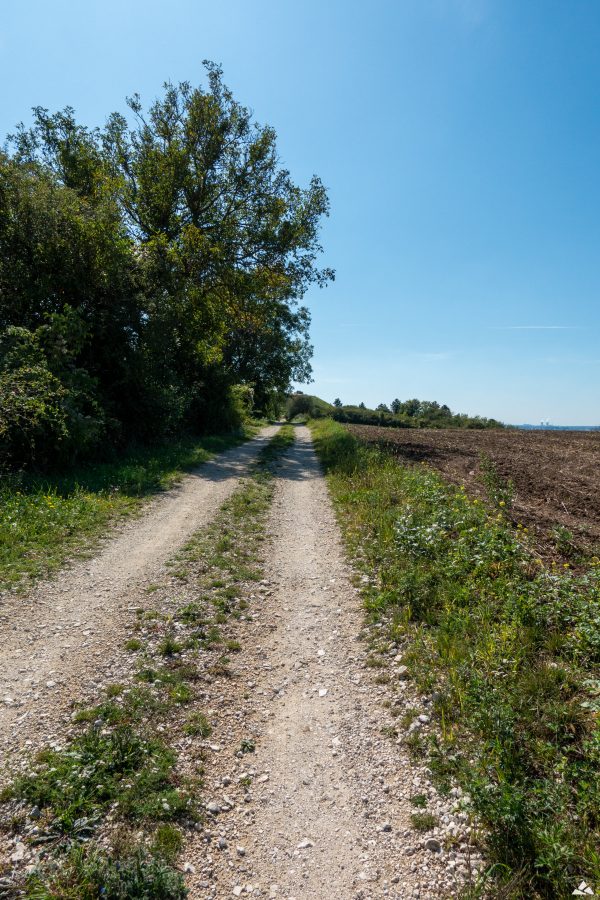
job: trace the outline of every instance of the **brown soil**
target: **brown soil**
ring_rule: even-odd
[[[481,452],[487,454],[503,478],[512,480],[515,492],[512,514],[515,521],[530,527],[534,532],[541,552],[546,556],[560,556],[551,532],[558,524],[573,534],[573,555],[580,551],[595,552],[600,544],[600,433],[504,430],[480,430],[394,429],[371,426],[347,426],[351,432],[362,441],[380,446],[404,461],[429,464],[442,472],[451,483],[462,484],[471,492],[485,497],[480,461]]]

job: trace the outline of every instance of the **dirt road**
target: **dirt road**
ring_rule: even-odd
[[[264,582],[248,584],[248,614],[228,622],[223,640],[238,650],[223,668],[204,671],[199,678],[198,701],[213,725],[212,735],[202,741],[173,730],[173,747],[186,764],[202,764],[205,821],[188,830],[179,864],[185,873],[191,900],[218,900],[243,896],[279,898],[283,900],[398,900],[457,896],[468,873],[467,820],[455,797],[441,798],[430,784],[425,764],[410,757],[398,724],[402,716],[415,727],[427,727],[430,698],[418,697],[400,674],[396,649],[390,648],[384,667],[370,667],[361,599],[345,556],[326,483],[315,454],[307,427],[296,428],[296,442],[275,467],[276,486],[263,555]],[[54,582],[40,586],[32,598],[11,597],[11,604],[27,604],[28,617],[11,610],[2,631],[2,692],[1,740],[15,759],[22,746],[60,738],[68,721],[69,702],[86,694],[101,694],[109,675],[121,679],[127,621],[144,601],[144,590],[154,578],[161,580],[165,604],[188,602],[198,590],[193,581],[172,587],[165,561],[193,531],[208,523],[275,428],[255,440],[207,465],[110,540],[94,560],[78,563]],[[424,833],[414,824],[415,797],[420,797],[434,821]]]
[[[246,896],[343,900],[366,898],[444,897],[455,892],[467,869],[459,854],[440,852],[437,841],[411,828],[411,795],[428,794],[433,811],[450,812],[429,786],[426,773],[382,728],[391,721],[381,702],[390,695],[389,685],[375,683],[372,670],[365,668],[366,648],[359,635],[364,624],[358,592],[351,582],[327,488],[312,447],[308,428],[298,428],[296,445],[283,462],[270,522],[270,543],[266,573],[270,591],[254,610],[254,621],[241,632],[244,649],[237,659],[236,676],[229,684],[227,707],[220,703],[219,742],[208,773],[213,807],[222,809],[186,855],[197,871],[191,882],[191,898]],[[237,751],[242,741],[253,740],[256,752],[241,758]]]
[[[118,650],[114,640],[121,640],[123,620],[139,601],[139,594],[155,577],[165,562],[192,533],[208,523],[220,506],[233,491],[242,475],[276,431],[276,425],[262,430],[255,439],[228,451],[189,474],[174,488],[157,498],[144,513],[111,535],[101,550],[93,559],[76,562],[50,582],[41,583],[29,596],[6,593],[2,599],[0,609],[0,745],[20,747],[24,738],[37,733],[49,737],[51,724],[74,697],[95,679]]]

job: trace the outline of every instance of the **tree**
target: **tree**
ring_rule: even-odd
[[[179,348],[175,364],[178,378],[204,379],[207,369],[224,366],[233,381],[252,383],[259,403],[272,392],[286,390],[292,380],[309,381],[311,348],[308,341],[309,311],[296,305],[311,283],[326,284],[334,272],[317,268],[319,221],[330,209],[325,189],[316,176],[304,190],[296,186],[278,161],[275,130],[253,123],[250,112],[236,101],[223,82],[221,68],[207,61],[208,89],[194,88],[188,83],[166,84],[164,95],[145,114],[139,97],[128,100],[136,122],[131,128],[123,116],[113,114],[102,137],[114,178],[119,181],[128,231],[140,242],[156,291],[150,309],[162,342],[169,333]],[[180,308],[174,321],[171,313],[174,299]],[[185,334],[178,326],[185,320]]]
[[[401,411],[408,416],[413,417],[417,417],[421,411],[421,402],[417,399],[412,399],[404,402],[401,406]]]
[[[401,412],[403,404],[400,400],[396,398],[392,402],[390,406],[392,413],[396,415]]]
[[[340,398],[336,398],[333,402],[333,406],[337,408],[341,408],[343,405],[343,404]]]
[[[138,95],[128,100],[133,120],[114,113],[103,130],[81,127],[70,108],[54,114],[36,107],[33,128],[19,127],[10,144],[12,155],[0,155],[0,332],[14,326],[31,331],[46,368],[87,416],[96,401],[108,433],[121,438],[155,437],[188,428],[207,430],[235,426],[251,397],[261,410],[275,409],[293,381],[307,382],[311,377],[310,315],[300,302],[310,284],[326,285],[334,272],[318,266],[320,221],[330,209],[325,189],[316,175],[305,188],[297,186],[278,160],[275,130],[257,124],[224,84],[220,67],[206,62],[207,87],[166,84],[163,95],[145,110]]]

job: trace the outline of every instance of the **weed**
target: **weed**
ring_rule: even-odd
[[[173,635],[167,634],[158,646],[158,652],[163,656],[167,657],[181,652],[184,646],[176,640]]]
[[[145,739],[128,726],[120,726],[108,735],[102,734],[93,728],[73,740],[67,748],[61,751],[47,750],[41,753],[34,771],[17,777],[11,788],[11,795],[50,811],[53,831],[59,834],[69,834],[78,830],[82,820],[93,823],[104,810],[116,803],[125,815],[132,818],[150,817],[161,819],[174,818],[188,811],[189,799],[183,792],[179,792],[171,780],[176,757],[165,745],[155,739]]]
[[[410,801],[413,806],[420,808],[425,808],[427,805],[427,796],[424,794],[417,794],[410,797]]]
[[[115,683],[109,684],[106,688],[106,693],[107,697],[112,698],[120,696],[123,692],[125,688],[123,684]]]
[[[371,655],[365,659],[365,666],[368,668],[383,668],[385,665],[385,660],[380,656],[375,656]]]
[[[212,728],[206,716],[200,712],[194,712],[188,719],[183,728],[184,732],[188,735],[195,736],[199,736],[205,739],[209,737],[212,732]]]
[[[385,736],[391,738],[398,738],[398,733],[395,727],[388,725],[383,725],[380,729],[381,733]]]
[[[240,750],[242,754],[254,753],[256,748],[255,747],[255,743],[253,739],[242,739],[240,746]]]
[[[436,827],[439,823],[437,817],[430,813],[425,812],[423,813],[415,813],[411,814],[410,818],[413,829],[420,832],[424,832],[429,831]]]
[[[124,647],[127,651],[134,652],[139,651],[142,647],[142,642],[138,639],[133,638],[126,641]]]
[[[193,699],[193,693],[190,687],[184,683],[179,683],[169,690],[169,696],[172,701],[179,704],[185,704],[191,702]]]
[[[487,496],[490,503],[497,507],[509,510],[512,506],[514,498],[514,486],[511,479],[505,479],[498,473],[497,466],[487,453],[481,451],[480,456],[480,476],[486,491]]]
[[[56,863],[43,866],[28,878],[26,896],[32,900],[96,900],[99,896],[106,900],[147,900],[151,897],[163,900],[185,900],[187,893],[182,875],[172,868],[168,862],[158,853],[153,857],[140,848],[124,858],[109,857],[96,850],[90,852],[85,848],[75,847],[57,868]]]
[[[170,864],[174,864],[183,844],[183,838],[181,832],[170,823],[160,824],[155,833],[151,846],[153,855],[163,859]]]

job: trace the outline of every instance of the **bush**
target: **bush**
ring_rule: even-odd
[[[30,365],[0,372],[0,467],[5,467],[12,463],[30,465],[35,462],[45,462],[49,456],[58,456],[62,444],[68,440],[67,415],[63,404],[66,392],[57,379],[42,365]]]
[[[0,334],[0,468],[12,465],[45,467],[84,455],[96,446],[104,430],[103,416],[94,396],[94,385],[87,373],[74,367],[64,367],[62,372],[53,371],[40,339],[47,326],[43,326],[35,332],[20,327],[9,327]]]
[[[296,393],[288,397],[286,404],[286,417],[289,421],[297,416],[305,416],[311,418],[317,418],[330,415],[333,407],[329,404],[315,396],[301,393]]]

